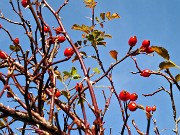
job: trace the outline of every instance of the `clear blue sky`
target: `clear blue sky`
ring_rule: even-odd
[[[140,47],[141,43],[144,39],[148,39],[151,41],[151,45],[155,45],[162,46],[168,50],[172,60],[178,65],[180,66],[179,52],[180,50],[180,17],[179,13],[180,9],[180,0],[122,0],[113,0],[109,1],[103,0],[99,0],[95,12],[95,16],[99,16],[100,12],[116,12],[122,17],[119,19],[111,21],[104,24],[104,30],[113,36],[113,38],[107,40],[107,47],[100,47],[102,50],[100,54],[103,58],[103,62],[106,68],[115,61],[109,56],[109,51],[116,49],[119,53],[118,58],[122,58],[128,50],[128,44],[127,44],[129,37],[136,35],[138,39],[137,47]],[[140,94],[152,93],[163,85],[166,89],[170,89],[165,79],[159,76],[152,76],[149,78],[143,78],[138,75],[132,75],[130,71],[138,71],[135,67],[134,62],[130,58],[116,67],[113,71],[113,77],[116,90],[118,93],[123,89],[132,92],[136,92],[140,95],[137,103],[144,105],[157,105],[157,110],[152,117],[157,120],[157,125],[160,131],[166,129],[165,131],[161,132],[164,135],[168,135],[173,134],[172,129],[174,128],[173,117],[170,100],[166,93],[161,92],[151,97],[144,97]],[[64,25],[74,42],[81,39],[81,32],[71,30],[71,26],[76,23],[81,25],[82,24],[90,25],[90,20],[86,18],[91,16],[91,9],[85,8],[82,0],[70,0],[68,5],[62,10],[61,15]],[[106,133],[107,135],[109,132],[109,127],[112,127],[112,131],[113,135],[118,135],[122,127],[121,114],[115,97],[113,96],[109,110],[106,115],[105,119],[107,122],[105,123]],[[158,64],[164,60],[155,54],[155,56],[151,57],[144,55],[136,57],[140,68],[142,69],[147,68],[157,71],[158,69]],[[138,110],[132,114],[130,111],[130,118],[128,124],[130,126],[133,135],[137,134],[131,124],[131,120],[134,119],[139,128],[144,132],[146,129],[146,118],[145,114],[142,110]],[[6,17],[18,21],[17,17],[13,14],[10,6],[8,0],[1,0],[0,5],[0,9]],[[24,37],[23,32],[19,33],[19,28],[6,24],[0,18],[0,23],[12,32],[14,37],[19,37],[22,43],[28,43],[22,38]],[[8,46],[12,44],[9,40],[8,36],[0,31],[0,49],[10,52]],[[180,117],[180,103],[178,103],[180,96],[180,94],[174,86],[175,99],[177,110],[177,117]],[[45,17],[47,23],[51,26],[57,27],[57,24],[49,12]],[[100,104],[104,103],[101,91],[103,89],[96,89],[96,94],[101,98],[98,98],[98,103]],[[58,7],[56,0],[48,0],[54,8]],[[33,19],[30,12],[26,11],[24,15],[27,19]],[[97,86],[107,84],[107,79],[97,84]],[[180,73],[178,69],[172,69],[173,75]],[[153,135],[153,123],[151,123],[150,135]],[[97,64],[91,63],[92,64],[87,66],[97,66]],[[62,68],[66,69],[71,67],[67,66]],[[86,53],[90,54],[93,53],[89,51]],[[63,49],[68,46],[62,46]],[[77,62],[73,65],[79,64]],[[0,85],[2,89],[2,84],[0,84]],[[0,102],[4,102],[1,99]]]

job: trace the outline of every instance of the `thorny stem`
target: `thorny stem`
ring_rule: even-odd
[[[48,1],[44,0],[43,1],[51,12],[53,13],[57,21],[63,30],[68,41],[71,45],[75,52],[79,60],[80,64],[82,67],[85,77],[86,77],[86,81],[88,86],[92,101],[92,103],[95,109],[96,117],[97,118],[99,122],[102,123],[99,120],[100,120],[100,116],[98,107],[94,91],[91,83],[90,80],[85,64],[78,50],[75,46],[73,42],[65,30],[65,29],[62,23],[60,18],[57,14],[50,6],[47,2]]]

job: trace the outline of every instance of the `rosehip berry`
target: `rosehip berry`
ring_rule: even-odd
[[[155,104],[152,108],[153,113],[155,110],[156,112],[156,108]]]
[[[65,36],[59,36],[57,37],[59,42],[62,43],[66,40]]]
[[[15,38],[13,41],[14,46],[15,45],[18,45],[19,43],[19,38]]]
[[[131,36],[128,42],[128,43],[131,47],[136,45],[137,41],[137,37],[136,36],[132,36],[132,38]]]
[[[0,23],[0,28],[1,30],[2,26]]]
[[[136,103],[132,101],[132,103],[131,101],[128,105],[128,109],[133,112],[134,110],[135,112],[137,108],[137,104]]]
[[[0,51],[0,59],[4,59],[3,60],[8,58],[8,54],[5,52],[1,50]]]
[[[150,74],[151,70],[147,69],[144,70],[139,74],[144,77],[148,77],[152,74]]]
[[[77,83],[75,89],[76,87],[76,91],[81,91],[83,87],[83,84],[81,83]]]
[[[44,27],[44,32],[46,33],[50,31],[49,27],[45,26]]]
[[[56,34],[58,35],[58,34],[62,33],[63,29],[62,31],[62,27],[59,27],[55,29]]]
[[[21,3],[24,8],[28,7],[27,6],[27,0],[22,0]]]
[[[150,45],[150,40],[145,40],[142,42],[142,46],[146,48],[148,48]]]
[[[149,54],[154,52],[154,50],[150,47],[149,47],[145,49],[145,52]]]
[[[122,90],[119,95],[119,99],[123,101],[126,101],[130,99],[130,93],[125,90]]]
[[[136,101],[138,97],[139,96],[135,93],[132,93],[130,96],[130,101]]]
[[[57,98],[60,97],[61,93],[60,90],[56,90],[55,95]]]
[[[64,56],[67,57],[71,57],[74,53],[74,52],[73,48],[66,48],[64,51]]]
[[[146,112],[150,113],[152,110],[153,109],[149,106],[146,106]]]

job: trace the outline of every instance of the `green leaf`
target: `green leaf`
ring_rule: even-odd
[[[164,69],[168,69],[172,67],[176,67],[176,64],[170,61],[164,61],[160,63],[159,66],[160,70]]]
[[[82,77],[78,74],[75,74],[71,77],[76,80],[81,78]]]
[[[94,68],[93,67],[93,71],[97,74],[100,74],[100,71],[98,67]]]
[[[92,42],[93,40],[94,42],[94,36],[91,34],[90,34],[86,36],[87,40]]]
[[[100,16],[102,20],[105,20],[105,13],[100,13]]]
[[[63,73],[63,80],[65,81],[72,76],[71,75],[69,72],[65,71]]]
[[[180,74],[179,74],[175,76],[175,81],[178,82],[180,81]]]
[[[70,72],[71,76],[75,75],[77,73],[77,69],[74,67],[72,67]]]
[[[170,59],[169,53],[168,52],[165,48],[157,46],[151,46],[152,49],[159,55],[165,59],[168,60]]]
[[[16,52],[20,51],[20,48],[16,45],[10,45],[9,47],[11,51]]]
[[[111,57],[115,59],[117,62],[117,58],[118,52],[116,50],[112,50],[108,53],[110,53]]]
[[[68,99],[70,98],[70,92],[65,90],[62,90],[61,93],[63,95]]]

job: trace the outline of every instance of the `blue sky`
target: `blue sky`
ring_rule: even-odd
[[[178,15],[180,8],[180,1],[178,0],[126,0],[110,0],[112,1],[99,0],[95,12],[95,16],[99,16],[100,12],[106,12],[110,11],[112,13],[117,12],[122,18],[107,22],[104,25],[104,30],[114,37],[111,39],[107,39],[107,47],[99,47],[101,57],[106,69],[115,61],[109,56],[109,50],[116,50],[119,52],[118,57],[120,59],[125,55],[128,49],[128,44],[127,44],[129,37],[136,35],[138,39],[138,42],[136,48],[140,47],[141,44],[144,39],[149,39],[152,45],[162,46],[168,50],[171,57],[171,60],[180,66],[179,52],[180,50],[180,15]],[[137,71],[133,61],[129,58],[116,67],[113,71],[114,84],[117,92],[119,92],[123,89],[132,92],[137,92],[139,95],[138,103],[144,105],[157,105],[157,110],[152,117],[157,120],[157,125],[160,131],[166,129],[168,129],[160,133],[163,135],[173,134],[172,130],[174,127],[170,99],[165,92],[161,92],[151,97],[144,97],[140,94],[152,93],[163,85],[166,89],[170,89],[165,79],[159,76],[152,75],[150,78],[143,78],[138,75],[132,75],[130,71]],[[88,17],[91,17],[91,9],[85,8],[82,0],[72,0],[62,11],[60,14],[62,18],[65,27],[74,42],[81,39],[82,32],[71,30],[71,26],[76,23],[80,25],[83,24],[90,25],[91,23]],[[106,115],[105,120],[107,121],[105,124],[107,135],[109,132],[109,127],[112,127],[112,131],[113,135],[119,134],[120,130],[122,126],[121,115],[115,96],[113,96],[109,110]],[[149,68],[149,69],[157,71],[159,63],[164,60],[155,54],[154,57],[143,55],[136,57],[138,64],[141,69]],[[142,131],[146,131],[146,118],[145,114],[141,109],[131,114],[128,124],[131,128],[133,135],[137,134],[131,124],[131,120],[134,118],[138,126]],[[21,42],[22,43],[27,44],[28,42],[24,38],[23,32],[19,32],[19,28],[13,26],[5,23],[6,22],[0,19],[0,24],[1,24],[12,32],[14,37],[19,37]],[[1,0],[0,9],[6,17],[8,17],[14,20],[18,20],[16,16],[12,12],[11,8],[7,0]],[[0,49],[10,52],[8,46],[12,44],[9,40],[8,36],[0,31]],[[57,24],[51,14],[45,10],[46,15],[44,17],[47,23],[52,26],[57,27]],[[178,101],[180,94],[174,86],[175,100],[177,107],[177,117],[180,117],[180,110]],[[99,98],[98,97],[98,102],[100,105],[104,102],[101,91],[102,89],[98,88],[95,92]],[[54,8],[58,8],[58,2],[55,0],[50,0],[48,1]],[[27,10],[23,13],[26,19],[34,19]],[[103,80],[96,85],[107,85],[107,80]],[[172,69],[173,76],[179,73],[179,69]],[[97,66],[97,63],[87,63],[87,66]],[[150,135],[153,135],[153,123],[151,123]],[[70,69],[71,65],[67,64],[63,69]],[[94,54],[90,50],[86,50],[88,54]],[[67,41],[62,49],[68,46]],[[77,66],[79,62],[76,62],[72,65]],[[63,57],[60,54],[59,57]],[[3,102],[2,98],[0,102]]]

